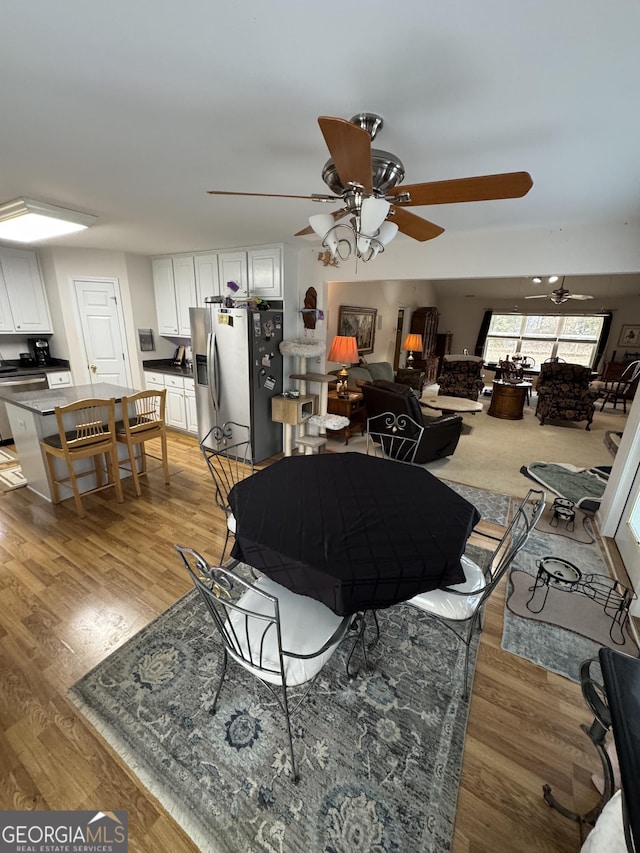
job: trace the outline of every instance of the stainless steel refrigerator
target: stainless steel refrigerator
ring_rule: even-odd
[[[220,302],[207,301],[206,308],[190,308],[191,337],[199,437],[201,441],[214,425],[221,426],[228,421],[250,426],[253,461],[258,462],[282,451],[282,425],[271,420],[271,398],[283,392],[283,368],[279,345],[283,336],[283,310],[279,309],[263,311],[224,307]]]

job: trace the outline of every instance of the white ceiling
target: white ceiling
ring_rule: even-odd
[[[2,5],[2,49],[0,53],[0,203],[24,195],[98,215],[98,223],[90,231],[56,241],[56,245],[122,250],[150,254],[288,241],[305,245],[295,234],[320,207],[306,200],[213,197],[206,189],[303,194],[327,191],[319,175],[328,154],[316,120],[320,114],[348,118],[360,111],[378,112],[386,122],[374,145],[397,154],[405,163],[407,183],[522,170],[530,171],[535,185],[523,199],[412,208],[452,232],[509,226],[561,228],[580,224],[640,222],[640,111],[636,105],[640,81],[640,4],[635,0],[461,0],[454,4],[431,0],[385,1],[326,0],[317,6],[297,0],[240,0],[235,4],[204,0],[6,0]]]

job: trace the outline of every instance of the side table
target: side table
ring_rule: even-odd
[[[522,419],[525,402],[528,392],[531,388],[531,383],[525,382],[516,384],[504,382],[499,380],[494,380],[492,384],[492,391],[491,402],[488,411],[488,415],[496,418],[514,420]]]
[[[364,435],[365,423],[365,410],[363,396],[360,392],[350,392],[347,398],[339,397],[336,391],[329,391],[327,401],[327,409],[328,413],[342,416],[349,419],[349,425],[337,430],[333,430],[327,429],[327,434],[332,435],[340,435],[344,436],[346,446],[352,433],[359,428],[361,435]]]

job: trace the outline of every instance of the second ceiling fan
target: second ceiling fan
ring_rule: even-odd
[[[381,117],[372,113],[359,113],[347,121],[341,118],[320,116],[318,122],[330,155],[322,170],[322,178],[334,195],[315,193],[308,195],[274,194],[212,190],[209,194],[282,198],[298,198],[327,203],[342,201],[343,206],[332,214],[333,224],[350,215],[356,239],[364,242],[359,246],[358,256],[367,260],[381,250],[398,230],[418,241],[431,240],[444,232],[442,227],[412,213],[408,207],[524,197],[533,184],[530,174],[523,171],[413,184],[400,187],[405,174],[404,166],[397,156],[384,150],[373,148],[371,144],[384,124]],[[297,232],[296,237],[319,231],[311,225]],[[384,240],[383,232],[388,221],[393,226],[387,230],[388,239]],[[371,246],[367,241],[378,242],[378,247]]]

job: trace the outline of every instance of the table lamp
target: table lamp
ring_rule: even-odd
[[[408,352],[407,363],[406,365],[407,369],[413,369],[414,351],[422,352],[423,346],[422,335],[411,333],[406,335],[403,345],[403,350]]]
[[[336,391],[339,397],[348,398],[349,394],[347,387],[348,373],[346,366],[347,363],[353,364],[358,362],[358,357],[357,342],[355,337],[347,336],[335,336],[326,360],[342,363],[342,369],[338,374],[338,381],[336,387]]]

